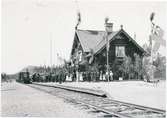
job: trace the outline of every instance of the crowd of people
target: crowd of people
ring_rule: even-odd
[[[53,74],[49,73],[51,74],[44,74],[42,75],[38,73],[34,73],[31,78],[32,80],[32,82],[59,82],[60,83],[65,82],[66,78],[66,73]]]
[[[84,81],[91,82],[106,81],[112,81],[113,79],[113,75],[112,71],[109,71],[109,75],[106,71],[106,73],[96,71],[92,71],[80,72],[73,71],[72,73],[63,72],[57,73],[43,74],[35,73],[31,76],[32,82],[57,82],[61,83],[67,81]]]
[[[111,70],[108,75],[107,71],[106,73],[101,72],[103,71],[100,72],[96,71],[91,71],[93,72],[86,71],[88,72],[82,72],[81,75],[83,77],[81,77],[83,81],[90,81],[88,82],[95,81],[103,81],[101,80],[108,81],[112,81],[113,79],[113,74]]]

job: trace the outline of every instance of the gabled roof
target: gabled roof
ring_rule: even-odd
[[[76,30],[76,33],[83,49],[85,53],[86,52],[89,52],[91,48],[92,50],[93,48],[94,53],[95,52],[103,46],[105,45],[105,31],[101,31],[87,30]],[[111,37],[117,33],[118,32],[112,32],[109,36]]]
[[[102,41],[104,36],[105,36],[105,32],[104,31],[100,31],[86,30],[76,30],[76,33],[83,49],[85,53],[86,52],[88,52],[91,50],[89,49],[94,49],[94,48],[100,41],[101,43],[101,39]]]
[[[104,47],[105,47],[106,43],[106,40],[104,36],[103,40],[102,40],[94,47],[93,51],[96,53],[101,49]],[[119,31],[115,31],[115,32],[110,33],[108,36],[109,41],[113,39],[113,37],[117,35]]]
[[[95,54],[99,52],[101,49],[105,48],[106,41],[105,38],[105,31],[101,31],[89,30],[81,30],[77,29],[76,32],[77,35],[82,47],[84,52],[90,52],[91,49],[93,49],[93,51]],[[109,42],[110,41],[111,41],[115,39],[114,37],[122,32],[142,51],[145,52],[143,48],[138,45],[136,41],[131,38],[123,29],[122,29],[118,31],[114,31],[108,35]]]

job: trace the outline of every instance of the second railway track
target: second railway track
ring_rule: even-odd
[[[64,99],[70,102],[86,108],[92,108],[94,112],[98,114],[100,112],[104,113],[103,114],[101,117],[121,118],[164,118],[166,117],[166,113],[165,110],[155,109],[157,108],[152,108],[134,104],[122,102],[120,101],[110,99],[106,97],[101,97],[84,93],[82,93],[61,88],[57,87],[49,86],[45,86],[38,84],[29,84],[29,86],[34,88],[48,93]]]

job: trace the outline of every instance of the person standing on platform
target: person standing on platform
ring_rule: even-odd
[[[87,80],[86,79],[86,75],[84,71],[82,75],[83,75],[83,81]]]
[[[105,79],[107,82],[109,78],[108,77],[108,72],[106,71],[105,75]]]
[[[99,81],[100,79],[100,75],[99,71],[96,71],[96,81]]]
[[[91,72],[88,72],[88,80],[90,83],[91,79]]]
[[[113,79],[113,73],[111,69],[109,75],[110,75],[109,78],[110,81],[114,80]]]
[[[60,72],[59,75],[59,84],[63,83],[62,82],[62,72]]]

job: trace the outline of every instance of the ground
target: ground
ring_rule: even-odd
[[[155,108],[164,109],[165,111],[166,107],[166,103],[165,99],[166,91],[165,87],[166,81],[161,80],[158,84],[149,83],[142,81],[128,81],[110,82],[66,82],[61,85],[64,85],[73,86],[87,88],[97,89],[105,91],[112,99],[118,100],[122,101],[146,106]],[[56,84],[54,83],[48,83],[51,84]]]
[[[61,99],[46,93],[37,90],[25,85],[14,82],[12,83],[3,83],[1,86],[1,95],[2,101],[1,105],[2,107],[1,116],[9,117],[11,116],[20,117],[31,116],[35,117],[39,116],[44,117],[58,117],[87,118],[91,118],[95,117],[93,113],[93,115],[84,110],[79,108],[74,105],[69,104]],[[79,87],[96,89],[105,91],[112,99],[118,100],[131,103],[148,106],[148,107],[152,107],[161,109],[165,109],[166,105],[165,98],[165,94],[166,92],[165,87],[166,81],[161,81],[157,84],[148,83],[141,81],[123,81],[119,82],[67,82],[60,84],[63,85],[74,86]],[[58,84],[56,83],[46,83],[49,84]]]
[[[51,95],[43,92],[22,84],[14,82],[10,83],[5,83],[1,84],[1,107],[2,105],[1,112],[1,116],[6,117],[49,117],[70,118],[68,117],[75,118],[90,118],[95,117],[91,114],[89,114],[84,110],[82,110],[74,105],[69,104],[61,99]]]

